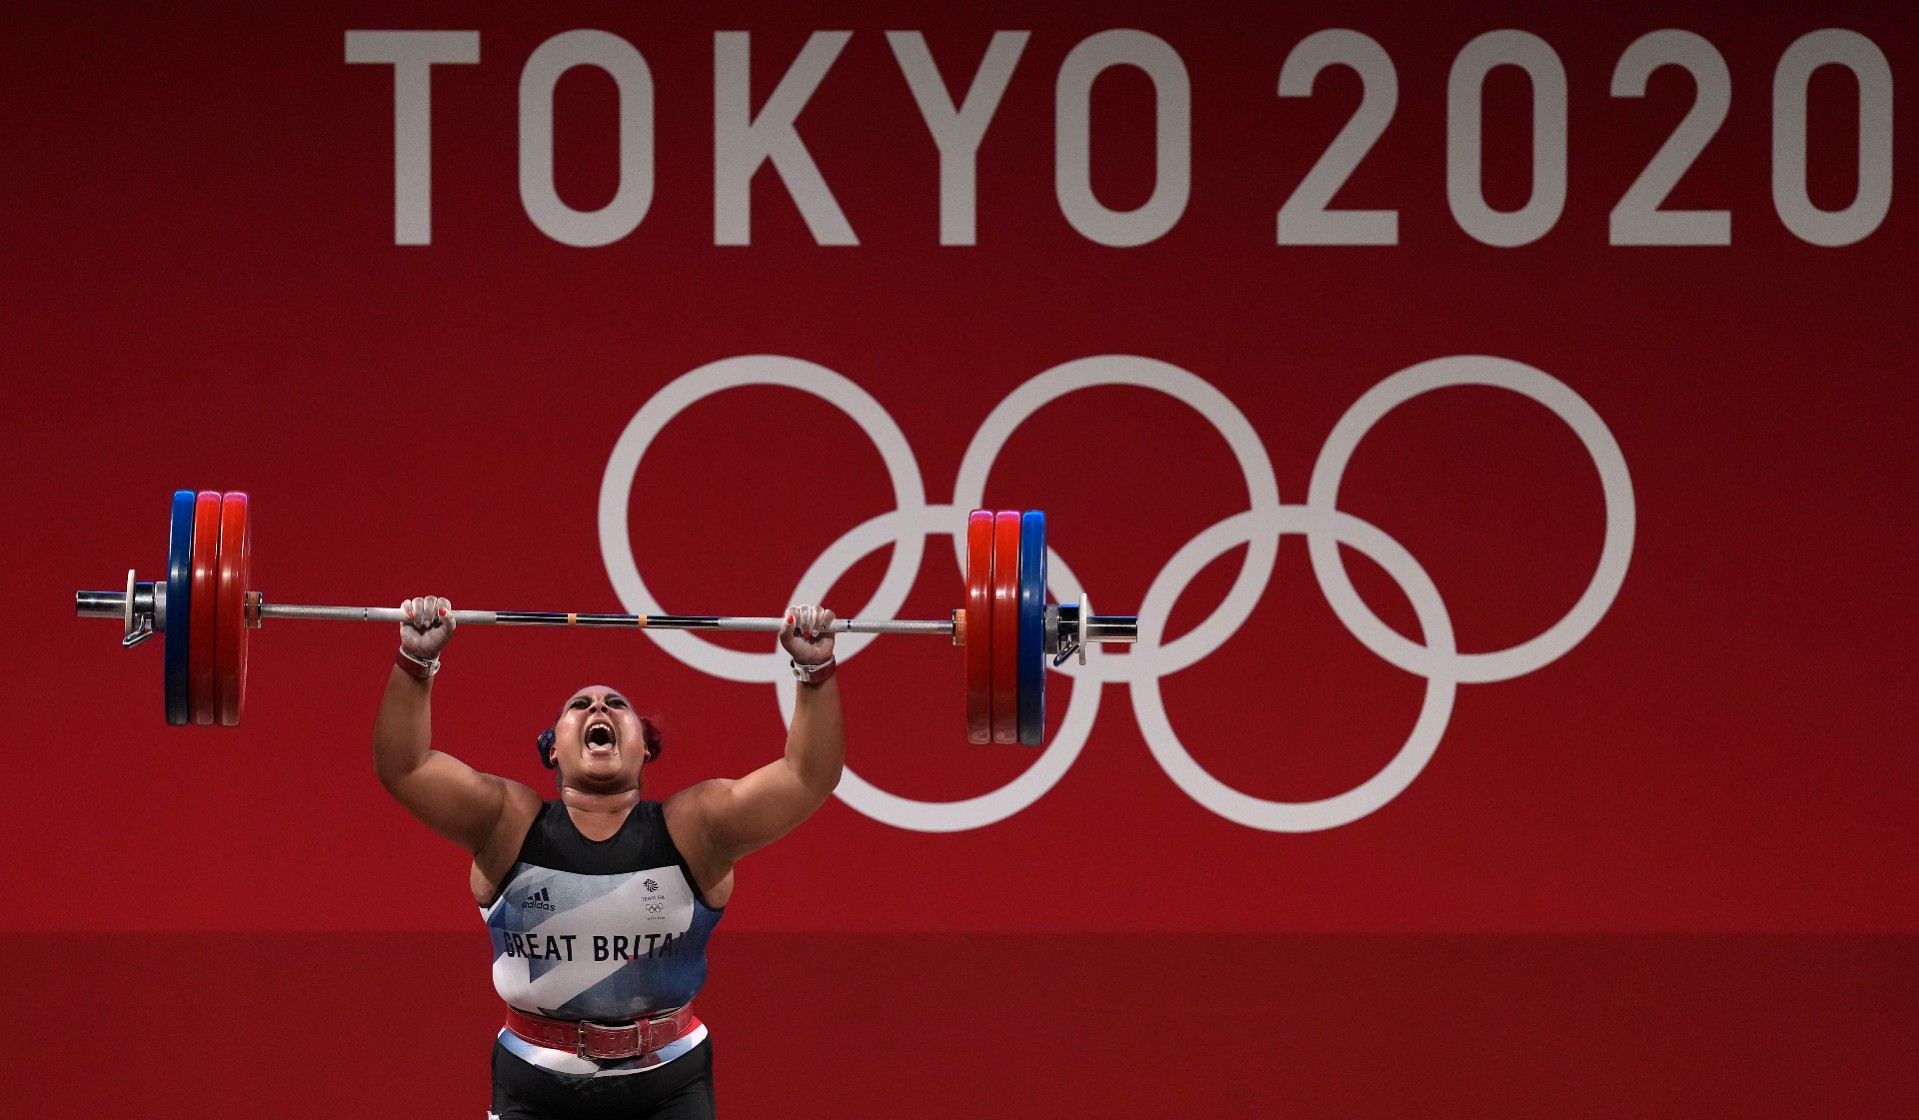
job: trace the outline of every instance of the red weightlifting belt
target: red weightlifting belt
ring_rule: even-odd
[[[631,1058],[657,1050],[689,1033],[700,1021],[691,1013],[690,1004],[656,1017],[625,1024],[605,1024],[582,1021],[558,1020],[526,1014],[508,1005],[505,1027],[520,1038],[540,1046],[573,1053],[583,1058],[598,1060]]]

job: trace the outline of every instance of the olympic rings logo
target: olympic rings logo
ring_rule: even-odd
[[[1042,406],[1067,394],[1099,386],[1132,386],[1163,392],[1197,411],[1224,437],[1242,470],[1250,507],[1205,529],[1178,550],[1156,576],[1139,606],[1138,642],[1126,653],[1093,652],[1084,668],[1069,661],[1058,670],[1076,678],[1066,712],[1050,744],[1024,773],[993,792],[952,802],[916,801],[881,790],[847,768],[836,794],[866,816],[905,829],[941,833],[979,828],[1010,817],[1043,797],[1069,770],[1088,739],[1105,683],[1128,685],[1138,725],[1158,763],[1184,792],[1224,819],[1266,831],[1311,832],[1346,825],[1386,805],[1412,783],[1433,756],[1447,725],[1458,685],[1513,679],[1545,666],[1575,647],[1603,618],[1623,583],[1634,541],[1635,503],[1629,472],[1617,442],[1597,412],[1568,386],[1536,368],[1500,357],[1452,356],[1422,362],[1395,373],[1364,393],[1335,424],[1315,463],[1304,504],[1281,504],[1270,460],[1250,422],[1220,390],[1183,368],[1142,356],[1106,355],[1066,362],[1021,384],[988,415],[962,457],[950,504],[928,504],[919,467],[902,430],[874,397],[835,371],[791,356],[755,355],[724,359],[695,369],[664,387],[637,411],[614,447],[601,484],[598,521],[603,560],[628,612],[662,612],[637,569],[628,534],[628,507],[635,472],[651,441],[684,409],[714,392],[755,385],[790,387],[812,394],[843,410],[872,438],[890,476],[897,507],[849,530],[808,567],[789,601],[816,602],[855,562],[891,544],[892,558],[862,617],[889,618],[901,607],[919,569],[927,536],[950,535],[963,572],[966,513],[980,504],[989,470],[1011,433]],[[1382,529],[1336,508],[1342,475],[1362,438],[1393,408],[1425,392],[1463,385],[1491,386],[1521,394],[1548,408],[1574,431],[1595,463],[1602,484],[1606,525],[1594,574],[1570,611],[1541,633],[1507,649],[1475,653],[1458,651],[1444,599],[1422,566]],[[1163,705],[1159,681],[1215,652],[1246,621],[1270,579],[1281,534],[1306,536],[1313,574],[1339,620],[1376,656],[1427,681],[1421,711],[1398,753],[1376,774],[1342,794],[1306,803],[1260,799],[1226,785],[1201,768],[1180,740]],[[691,632],[648,632],[663,650],[692,667],[724,679],[773,684],[783,717],[790,723],[796,686],[780,653],[744,653],[712,645]],[[1211,616],[1175,640],[1164,641],[1165,620],[1185,587],[1209,562],[1242,543],[1247,554],[1229,592]],[[1381,621],[1358,595],[1342,564],[1341,543],[1367,555],[1395,580],[1413,607],[1423,641],[1408,640]],[[1061,602],[1077,600],[1082,588],[1065,559],[1049,548],[1049,589]],[[854,657],[875,635],[848,633],[838,639],[838,656]]]

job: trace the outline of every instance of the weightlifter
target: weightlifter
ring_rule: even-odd
[[[788,609],[779,638],[801,682],[783,757],[737,780],[706,780],[658,801],[643,799],[643,769],[661,753],[660,731],[613,688],[593,684],[573,694],[537,741],[543,765],[557,770],[558,797],[546,799],[524,784],[480,772],[431,747],[430,701],[433,677],[456,626],[448,601],[430,595],[403,602],[400,644],[374,727],[374,767],[385,788],[414,816],[473,855],[469,884],[494,942],[493,983],[508,1008],[492,1052],[492,1115],[502,1120],[581,1117],[702,1118],[714,1115],[710,1043],[690,1004],[706,977],[705,945],[733,891],[735,862],[799,826],[829,797],[842,775],[844,732],[829,610],[804,605]]]

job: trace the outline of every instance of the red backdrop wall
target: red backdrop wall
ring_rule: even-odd
[[[1913,12],[1877,3],[1724,7],[1675,1],[1551,13],[1513,5],[1100,6],[739,5],[715,12],[615,5],[57,6],[0,15],[6,550],[17,593],[4,663],[16,730],[0,938],[20,1024],[0,1091],[43,1114],[369,1111],[477,1117],[496,1012],[460,855],[403,814],[372,779],[366,742],[393,638],[383,626],[269,623],[255,638],[239,728],[165,727],[159,642],[116,654],[112,623],[74,619],[69,592],[164,574],[163,508],[175,487],[244,489],[254,498],[254,581],[270,601],[385,605],[424,592],[477,608],[768,614],[815,596],[846,613],[943,618],[963,592],[951,537],[972,505],[1047,510],[1057,596],[1141,616],[1148,641],[1050,674],[1048,748],[967,745],[960,655],[941,641],[885,638],[845,660],[852,779],[814,821],[742,866],[705,999],[729,1115],[1673,1115],[1886,1117],[1919,1114],[1919,851],[1909,826],[1915,796],[1913,322]],[[574,686],[613,682],[666,725],[654,794],[772,759],[783,736],[778,690],[762,640],[477,630],[459,634],[436,688],[436,744],[485,769],[541,784],[531,740]]]

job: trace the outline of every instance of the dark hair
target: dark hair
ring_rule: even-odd
[[[645,761],[651,763],[659,757],[663,749],[663,738],[659,728],[649,717],[638,717],[642,730],[642,741],[645,747]],[[557,762],[554,756],[556,733],[555,728],[551,727],[540,732],[536,739],[536,744],[543,766],[548,769],[557,769]]]

